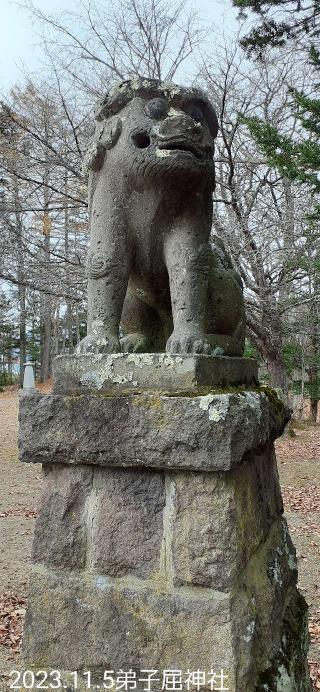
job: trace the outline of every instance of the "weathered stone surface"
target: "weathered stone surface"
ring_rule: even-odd
[[[264,392],[244,391],[239,393],[211,394],[195,396],[143,395],[116,397],[89,395],[70,396],[34,394],[20,397],[20,457],[22,461],[51,464],[95,464],[106,466],[188,469],[212,471],[227,470],[238,465],[249,451],[265,444],[278,435],[287,419],[285,410],[280,402],[273,403]]]
[[[54,359],[53,366],[54,393],[80,393],[93,391],[120,393],[133,389],[140,390],[165,389],[193,391],[200,387],[219,387],[243,385],[258,385],[257,364],[255,360],[247,358],[240,358],[218,357],[190,354],[173,355],[164,353],[133,354],[117,354],[75,355],[63,355]]]
[[[89,467],[61,467],[52,465],[44,469],[45,476],[35,528],[32,555],[33,562],[39,562],[43,564],[64,568],[68,570],[79,569],[85,567],[87,546],[86,515],[86,505],[92,486],[93,469]]]
[[[245,464],[226,475],[203,473],[171,474],[171,523],[173,578],[175,584],[204,586],[222,590],[230,589],[235,584],[240,573],[258,547],[266,538],[272,524],[282,512],[282,501],[274,456],[268,448],[248,459]]]
[[[278,649],[268,661],[264,670],[258,672],[255,692],[263,690],[270,692],[312,692],[312,687],[308,662],[309,639],[308,630],[308,610],[306,602],[298,590],[293,590],[291,598],[287,599],[287,605],[283,613],[281,637],[281,642]]]
[[[42,571],[34,569],[30,583],[30,605],[25,624],[23,649],[25,660],[45,668],[51,667],[53,661],[56,668],[71,670],[83,667],[85,654],[85,665],[94,673],[108,668],[129,670],[178,668],[187,671],[188,668],[210,670],[212,665],[220,665],[229,671],[232,680],[233,674],[233,661],[231,644],[230,599],[228,595],[210,590],[181,590],[173,591],[144,585],[138,579],[109,580],[105,577],[87,575],[85,579],[74,573],[70,576],[62,572]]]
[[[268,447],[248,458],[244,464],[225,475],[199,472],[170,472],[165,479],[162,471],[149,471],[94,467],[50,466],[44,480],[43,501],[36,524],[33,561],[68,568],[84,568],[85,564],[99,573],[111,576],[131,575],[146,578],[168,579],[176,585],[206,586],[221,590],[230,590],[235,583],[239,574],[261,542],[266,539],[272,522],[282,513],[282,503],[273,450]]]
[[[232,599],[232,605],[235,615],[233,621],[233,639],[239,662],[238,675],[242,682],[243,690],[252,688],[252,679],[258,678],[262,671],[267,670],[269,663],[277,652],[281,649],[284,630],[284,615],[289,602],[294,602],[296,597],[296,590],[297,572],[295,551],[288,533],[286,522],[282,519],[278,519],[272,525],[265,541],[260,544],[240,576],[237,587],[233,590]],[[302,626],[300,633],[301,640],[305,638],[306,632]],[[289,686],[289,690],[297,688]]]
[[[92,518],[92,531],[90,540],[91,550],[91,564],[98,573],[111,576],[121,576],[130,575],[144,577],[149,577],[159,569],[163,537],[163,510],[165,503],[164,478],[162,473],[154,472],[147,473],[139,470],[107,469],[96,468],[94,472],[94,483],[90,506],[90,514]]]
[[[90,243],[87,263],[88,285],[88,334],[77,347],[79,353],[149,352],[167,351],[171,353],[216,353],[232,356],[243,356],[245,336],[245,318],[242,282],[219,238],[209,240],[211,235],[214,177],[213,144],[218,127],[215,111],[205,95],[197,90],[135,76],[130,80],[116,85],[99,106],[95,133],[87,161],[90,175],[89,190]],[[125,335],[120,341],[120,323]]]
[[[23,644],[25,668],[64,670],[64,684],[69,686],[71,670],[92,670],[92,684],[102,685],[104,671],[158,669],[160,676],[151,689],[162,691],[162,670],[225,670],[229,692],[311,692],[306,664],[307,634],[306,604],[296,589],[297,575],[295,554],[282,513],[282,503],[272,440],[283,427],[288,413],[271,391],[258,391],[161,393],[112,396],[105,393],[34,395],[21,396],[21,454],[23,461],[43,461],[46,469],[42,501],[36,527],[30,590]],[[145,685],[138,683],[136,691],[143,692]],[[80,692],[86,689],[82,678]]]
[[[274,522],[265,541],[261,544],[240,574],[234,587],[225,594],[214,589],[191,587],[173,587],[169,581],[145,580],[129,577],[112,579],[90,572],[80,574],[34,567],[30,583],[29,606],[25,625],[23,649],[26,664],[50,669],[53,663],[58,669],[90,669],[97,684],[103,670],[156,669],[205,670],[222,667],[228,676],[229,692],[257,692],[266,689],[270,692],[311,692],[306,666],[307,629],[305,601],[296,592],[296,570],[295,555],[283,520]],[[162,689],[160,684],[153,687],[156,691]]]

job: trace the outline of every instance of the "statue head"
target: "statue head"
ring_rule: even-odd
[[[129,177],[146,184],[150,180],[176,177],[180,176],[184,179],[202,177],[213,180],[213,148],[218,129],[217,117],[212,106],[202,91],[192,88],[185,88],[151,79],[138,77],[118,84],[98,103],[96,110],[97,126],[88,166],[96,172],[101,169],[107,151],[107,157],[121,162],[121,168]],[[114,147],[117,152],[115,157],[113,151]]]

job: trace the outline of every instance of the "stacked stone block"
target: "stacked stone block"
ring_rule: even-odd
[[[231,359],[203,357],[170,357],[148,354],[144,356],[115,358],[116,372],[110,356],[57,360],[53,395],[29,394],[20,398],[21,461],[44,464],[44,484],[34,536],[32,573],[23,647],[26,664],[36,669],[60,668],[68,685],[70,670],[91,671],[93,684],[100,684],[105,670],[135,670],[138,676],[143,669],[224,670],[231,692],[279,691],[309,692],[310,684],[306,664],[307,632],[305,603],[296,588],[297,576],[295,553],[282,512],[283,508],[273,445],[289,416],[273,392],[257,386],[255,365],[242,359],[242,381],[226,386],[224,379]],[[151,688],[160,691],[161,680]],[[146,687],[137,683],[138,692]]]

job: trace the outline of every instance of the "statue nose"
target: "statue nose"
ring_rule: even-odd
[[[159,137],[164,139],[176,137],[186,136],[198,141],[202,139],[203,131],[200,123],[197,122],[192,118],[186,114],[181,114],[181,116],[168,117],[161,123],[159,131]]]

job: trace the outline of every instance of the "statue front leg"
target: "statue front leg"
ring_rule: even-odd
[[[81,341],[77,348],[77,353],[112,353],[121,351],[119,332],[120,319],[128,282],[129,266],[128,252],[125,234],[120,235],[118,227],[116,238],[117,242],[113,242],[111,233],[105,233],[104,238],[100,236],[91,245],[89,253],[87,266],[88,280],[88,316],[87,337]]]
[[[165,259],[169,278],[174,330],[167,342],[166,351],[173,353],[210,353],[210,345],[206,338],[205,328],[206,324],[206,311],[208,295],[209,249],[207,239],[197,237],[197,233],[190,229],[181,228],[172,230],[165,240]]]

